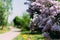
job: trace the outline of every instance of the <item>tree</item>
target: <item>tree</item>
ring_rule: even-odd
[[[27,30],[29,25],[30,19],[28,14],[23,14],[23,16],[21,18],[17,16],[15,17],[13,21],[15,26],[17,26],[18,29],[19,27],[23,30]]]
[[[0,0],[0,26],[2,26],[2,30],[5,25],[6,27],[8,20],[7,22],[8,19],[7,18],[9,13],[10,3],[11,5],[11,0],[8,2],[8,0]]]
[[[60,7],[60,2],[57,1],[57,0],[52,0],[50,1],[50,0],[36,0],[36,1],[30,0],[29,6],[28,8],[27,11],[30,14],[30,17],[32,15],[32,17],[31,18],[32,20],[31,20],[31,23],[30,23],[31,25],[30,25],[31,28],[30,29],[32,31],[32,30],[35,31],[35,29],[42,28],[42,30],[39,30],[41,32],[42,31],[43,34],[44,35],[44,37],[49,37],[49,38],[60,38],[60,8],[59,8]],[[34,15],[38,14],[39,15],[34,17]],[[35,28],[35,27],[38,27],[38,28]],[[38,20],[36,18],[38,18]],[[39,21],[38,23],[37,21]],[[38,11],[40,11],[38,12]],[[33,15],[33,14],[35,14]],[[53,2],[54,2],[54,3]],[[27,4],[27,3],[26,3]],[[59,6],[58,5],[59,5]],[[32,11],[31,11],[32,10]],[[33,17],[33,18],[32,17]],[[36,20],[36,21],[35,21]],[[36,23],[37,22],[37,23]],[[54,37],[53,37],[54,36]],[[58,37],[57,36],[58,36]]]
[[[5,10],[6,20],[6,24],[8,24],[8,17],[9,15],[12,11],[12,0],[2,0],[2,1],[4,4]]]

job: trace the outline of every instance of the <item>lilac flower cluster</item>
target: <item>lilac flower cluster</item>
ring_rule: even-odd
[[[40,28],[42,28],[43,35],[45,36],[49,36],[49,33],[46,33],[50,30],[51,31],[59,31],[60,33],[60,28],[59,24],[56,23],[59,23],[60,19],[60,18],[55,19],[57,18],[56,17],[59,13],[60,15],[60,2],[59,2],[55,0],[33,0],[35,1],[31,0],[29,4],[28,2],[29,6],[29,8],[27,10],[28,14],[29,13],[31,20],[30,24],[30,28],[31,30],[37,27],[34,26],[38,25],[36,26]],[[57,19],[58,19],[58,20],[57,21]]]

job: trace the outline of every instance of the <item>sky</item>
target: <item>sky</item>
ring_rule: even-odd
[[[24,2],[26,2],[26,0],[12,0],[12,5],[13,9],[11,14],[9,15],[8,22],[10,23],[15,17],[16,16],[20,16],[21,17],[23,12],[25,12],[28,7],[27,5],[24,5]]]

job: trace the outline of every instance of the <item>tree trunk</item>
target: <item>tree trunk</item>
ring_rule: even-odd
[[[2,26],[2,31],[4,28],[4,26]]]

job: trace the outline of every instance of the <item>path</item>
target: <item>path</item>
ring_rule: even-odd
[[[3,34],[0,34],[0,40],[13,40],[13,38],[15,38],[19,33],[20,35],[19,29],[15,28],[10,28],[12,29],[8,32]]]

